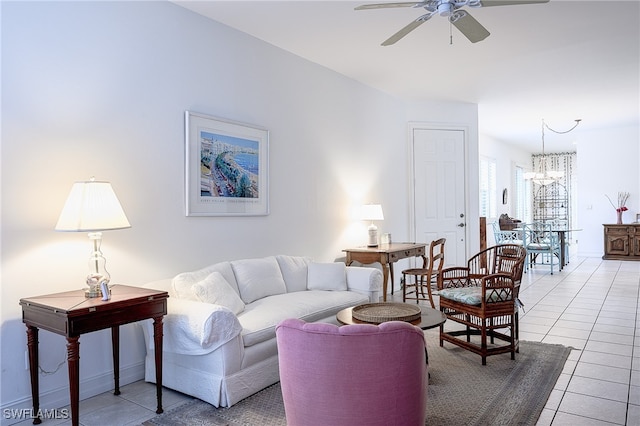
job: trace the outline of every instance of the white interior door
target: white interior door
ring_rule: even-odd
[[[443,129],[413,128],[410,142],[412,146],[413,218],[414,241],[428,243],[440,237],[446,238],[445,249],[445,265],[465,265],[467,257],[466,249],[467,229],[465,184],[466,180],[465,159],[465,131],[460,129]]]

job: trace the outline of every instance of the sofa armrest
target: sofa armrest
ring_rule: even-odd
[[[348,266],[346,269],[347,286],[349,290],[352,290],[367,294],[380,292],[382,288],[383,277],[381,271],[377,269],[368,267],[364,267]]]
[[[164,318],[163,335],[164,333],[163,351],[181,354],[200,355],[212,352],[235,337],[240,336],[242,328],[236,316],[228,309],[219,305],[174,298],[168,300],[167,314]],[[149,349],[153,349],[153,324],[151,320],[147,320],[144,326]]]

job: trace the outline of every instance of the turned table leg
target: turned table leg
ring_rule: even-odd
[[[111,328],[112,340],[112,351],[114,374],[114,395],[120,395],[119,382],[119,326],[114,326]]]
[[[31,385],[33,410],[35,417],[32,424],[40,424],[42,421],[39,416],[39,387],[38,364],[39,359],[38,350],[38,328],[36,327],[27,325],[27,342],[29,358],[29,364]]]
[[[162,360],[163,338],[163,316],[159,316],[153,318],[154,324],[154,344],[155,360],[156,380],[157,402],[157,408],[156,413],[158,414],[163,413],[162,402]]]
[[[70,401],[72,421],[72,426],[79,426],[79,346],[79,336],[74,337],[67,337],[67,357],[69,378],[70,390]]]

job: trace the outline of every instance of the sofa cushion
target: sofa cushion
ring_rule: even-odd
[[[307,280],[309,259],[305,257],[298,257],[283,255],[278,255],[276,258],[285,282],[286,287],[288,292],[304,291],[307,290]]]
[[[226,261],[211,265],[196,271],[182,273],[173,278],[172,283],[173,290],[178,298],[196,301],[198,301],[191,287],[196,283],[204,279],[215,271],[220,272],[236,293],[239,293],[235,277],[230,262]]]
[[[335,322],[335,316],[340,310],[360,304],[369,302],[368,297],[360,293],[348,291],[319,291],[309,290],[307,291],[288,293],[266,297],[246,305],[245,310],[237,316],[242,328],[243,346],[248,347],[275,337],[275,327],[281,321],[287,318],[298,318],[308,322],[320,321],[332,316]]]
[[[274,256],[257,259],[247,259],[232,261],[231,263],[237,282],[240,295],[243,301],[248,304],[254,301],[268,296],[286,293],[286,286],[279,265]]]
[[[198,300],[202,302],[224,306],[235,314],[238,314],[243,311],[245,307],[244,303],[237,293],[233,290],[231,286],[219,272],[215,271],[204,279],[196,283],[192,287],[192,291]]]
[[[310,290],[331,290],[342,291],[347,290],[346,273],[346,266],[343,262],[327,263],[322,263],[310,262],[308,266],[308,277],[307,288]]]

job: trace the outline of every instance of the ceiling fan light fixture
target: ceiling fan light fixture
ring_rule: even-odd
[[[414,20],[382,43],[383,46],[388,46],[394,44],[414,30],[433,16],[437,14],[447,18],[467,39],[473,43],[483,40],[490,35],[489,31],[467,12],[459,9],[466,6],[473,8],[478,8],[488,6],[520,5],[534,3],[546,3],[551,0],[425,0],[417,2],[403,2],[368,4],[357,6],[354,10],[364,10],[405,7],[418,8],[425,8],[429,13]]]
[[[453,6],[451,3],[447,2],[443,2],[438,4],[437,10],[439,15],[442,16],[447,17],[451,15],[453,11]]]

